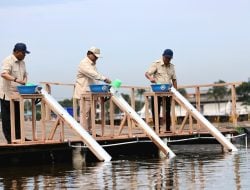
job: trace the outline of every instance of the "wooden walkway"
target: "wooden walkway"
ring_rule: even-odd
[[[33,157],[37,157],[37,162],[43,157],[53,162],[58,159],[65,158],[65,153],[68,152],[68,158],[72,160],[72,152],[75,145],[81,143],[81,147],[86,147],[82,140],[85,136],[78,130],[80,126],[72,119],[59,104],[54,104],[56,101],[40,94],[35,94],[31,95],[20,95],[12,98],[11,102],[18,99],[20,102],[21,139],[16,139],[14,133],[15,116],[14,115],[14,108],[12,104],[11,110],[12,144],[7,144],[2,131],[2,125],[0,121],[0,154],[3,161],[8,163],[11,156],[15,163],[17,158],[21,161],[34,161]],[[111,93],[105,93],[99,94],[92,93],[82,96],[81,104],[73,99],[73,114],[76,121],[80,118],[77,114],[77,108],[80,107],[81,113],[86,114],[84,99],[90,99],[91,107],[91,114],[92,136],[102,147],[107,147],[107,151],[115,151],[119,150],[123,154],[131,151],[135,154],[142,152],[146,152],[153,149],[159,153],[159,150],[154,145],[158,145],[154,141],[150,143],[152,136],[149,137],[144,130],[149,128],[143,129],[141,122],[132,117],[131,112],[129,108],[125,109],[117,99],[113,97]],[[155,131],[157,135],[170,145],[178,141],[187,144],[198,144],[204,140],[201,139],[212,139],[207,141],[218,143],[216,139],[212,137],[207,126],[199,120],[187,106],[180,101],[173,93],[158,93],[144,92],[146,111],[145,116],[146,124],[153,128],[149,113],[149,99],[154,97],[155,101],[154,106],[156,111],[155,114],[156,122]],[[171,117],[172,123],[171,132],[165,130],[165,126],[160,125],[167,118],[158,119],[158,104],[157,97],[159,96],[163,97],[163,107],[166,103],[164,100],[166,96],[172,96],[172,111]],[[236,109],[233,109],[231,117],[233,123],[212,123],[218,130],[225,135],[230,134],[237,135],[236,126],[242,126],[237,120]],[[31,102],[32,116],[32,121],[24,121],[24,102],[27,98]],[[177,121],[175,110],[176,105],[186,108],[186,113],[183,120],[180,125]],[[36,100],[40,100],[41,104],[41,121],[36,121]],[[115,122],[115,108],[119,109],[123,116],[119,122]],[[232,99],[233,107],[236,108],[235,93],[235,84],[232,84]],[[131,108],[135,111],[135,105],[134,88],[132,88],[132,95]],[[196,109],[200,111],[199,87],[196,94],[197,98]],[[80,122],[86,127],[86,120],[84,116]],[[97,117],[97,106],[99,106],[101,117]],[[187,139],[195,139],[195,142],[185,143]],[[52,110],[58,119],[52,119]],[[126,146],[116,148],[117,143]],[[134,148],[128,148],[127,144],[133,144]],[[119,154],[113,152],[112,157]],[[105,108],[109,104],[109,111]],[[88,144],[89,149],[93,144]],[[145,148],[138,147],[139,144]],[[48,93],[51,90],[47,89]],[[165,116],[164,109],[163,116]],[[79,136],[81,133],[82,137]]]
[[[42,134],[41,133],[41,126],[38,124],[41,122],[37,122],[37,141],[25,141],[25,143],[19,144],[20,143],[11,144],[7,144],[4,137],[2,130],[1,121],[0,124],[0,146],[21,146],[45,144],[51,144],[68,142],[77,142],[82,140],[69,126],[64,125],[64,135],[65,135],[63,139],[61,139],[60,134],[60,130],[55,131],[54,140],[48,140],[49,135],[54,125],[54,121],[48,121],[46,129],[46,137],[45,143],[41,141]],[[98,142],[105,141],[111,143],[118,140],[128,140],[138,138],[144,139],[148,137],[141,128],[137,127],[132,128],[131,134],[129,134],[128,126],[124,126],[122,130],[117,126],[115,126],[114,136],[109,136],[113,132],[111,127],[108,125],[105,126],[104,133],[105,134],[101,135],[101,125],[96,125],[97,136],[93,138],[95,138]],[[200,128],[200,130],[197,130],[194,125],[193,131],[194,132],[190,133],[189,129],[183,129],[182,133],[176,134],[162,130],[162,125],[161,130],[158,135],[162,138],[166,138],[179,139],[183,138],[192,137],[195,135],[199,135],[210,136],[209,132],[203,128]],[[215,126],[223,133],[231,134],[235,134],[236,132],[235,128],[233,127],[231,123],[214,123]],[[32,140],[32,121],[25,121],[25,130],[26,138]]]
[[[20,101],[21,121],[21,140],[16,140],[14,136],[14,128],[12,124],[12,141],[14,145],[23,144],[31,144],[54,143],[69,141],[76,141],[80,139],[73,129],[71,129],[68,122],[58,113],[56,113],[58,120],[51,121],[51,110],[56,111],[48,104],[41,94],[34,94],[32,95],[20,95],[16,97],[12,97],[11,101],[18,99]],[[92,128],[93,137],[98,141],[110,141],[134,138],[143,138],[147,137],[145,133],[124,108],[116,101],[112,98],[110,93],[101,93],[99,94],[91,93],[83,96],[82,99],[86,98],[90,98],[91,102],[91,112]],[[174,137],[190,135],[190,136],[198,134],[209,134],[207,130],[201,124],[192,114],[190,110],[186,109],[186,114],[180,126],[176,121],[175,106],[186,107],[171,93],[160,93],[144,92],[146,111],[145,115],[147,124],[150,125],[149,108],[149,98],[153,98],[157,99],[158,95],[163,97],[163,104],[165,103],[164,98],[166,96],[172,96],[172,113],[171,117],[173,127],[172,128],[172,132],[165,132],[158,119],[159,112],[155,108],[156,132],[160,137]],[[225,124],[223,123],[215,123],[214,125],[222,132],[235,132],[234,130],[237,125],[236,109],[235,86],[241,83],[227,83],[223,84],[203,85],[192,86],[191,88],[195,88],[196,92],[196,110],[200,110],[200,87],[228,86],[231,88],[232,94],[232,123]],[[24,122],[24,103],[27,99],[32,103],[32,121],[28,122]],[[114,108],[119,108],[124,115],[124,116],[117,127],[114,121]],[[40,98],[41,102],[41,121],[36,121],[36,107],[35,100]],[[82,104],[78,105],[74,98],[73,100],[73,110],[74,118],[77,119],[77,107],[79,106],[85,116],[85,106]],[[131,107],[135,109],[135,90],[141,87],[129,87],[131,90]],[[100,122],[101,126],[93,122],[96,118],[97,102],[101,110],[101,120]],[[51,85],[57,85],[57,83],[48,83],[44,83],[46,91],[50,93],[51,91]],[[1,130],[0,133],[0,145],[5,144],[6,143]],[[11,112],[11,121],[14,125],[13,109],[12,107]],[[109,113],[105,108],[108,104],[110,106]],[[155,101],[154,106],[156,108],[158,107],[157,101]],[[25,141],[25,138],[31,139],[33,141]],[[108,126],[106,119],[110,120]],[[109,102],[104,100],[109,97]],[[81,123],[87,123],[84,119]],[[163,109],[163,117],[165,115]]]

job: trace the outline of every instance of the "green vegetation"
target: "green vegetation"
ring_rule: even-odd
[[[212,88],[208,89],[207,96],[208,94],[208,98],[214,98],[215,100],[218,104],[218,108],[220,111],[220,104],[221,100],[223,100],[228,94],[229,93],[227,87],[225,86],[213,86]],[[221,80],[217,81],[219,82],[214,82],[214,84],[226,83],[224,82],[226,81]]]
[[[187,95],[186,89],[182,88],[178,89],[178,91],[182,96],[186,97]]]
[[[238,134],[242,134],[245,133],[243,128],[238,126],[235,128]]]
[[[236,87],[236,92],[238,96],[238,101],[244,102],[241,104],[246,105],[250,105],[250,82],[243,82],[240,86]]]
[[[73,105],[73,98],[69,99],[65,99],[61,101],[59,101],[59,104],[63,107],[72,107]]]

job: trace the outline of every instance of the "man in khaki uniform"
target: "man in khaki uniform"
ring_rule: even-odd
[[[100,56],[100,49],[99,49],[95,47],[91,47],[87,52],[87,56],[82,60],[81,61],[78,67],[77,77],[76,79],[74,93],[73,98],[80,100],[81,99],[81,95],[85,93],[90,91],[89,86],[90,84],[94,84],[98,82],[98,81],[102,81],[106,83],[111,83],[110,79],[109,79],[98,72],[96,66],[96,62]],[[86,124],[89,131],[90,133],[91,131],[90,118],[90,102],[89,100],[85,102],[87,115],[85,116],[87,119],[87,124]],[[83,125],[82,121],[83,115],[81,109],[80,112],[80,121]]]
[[[16,86],[21,85],[25,85],[27,81],[27,75],[25,63],[24,61],[25,55],[30,53],[27,49],[25,44],[23,43],[17,43],[14,47],[13,54],[4,59],[2,65],[1,69],[0,88],[0,100],[1,104],[2,124],[3,132],[6,139],[8,143],[11,143],[11,139],[10,106],[10,96],[14,95],[18,93],[17,90]],[[20,102],[16,101],[14,102],[15,108],[15,126],[16,138],[19,139],[20,137],[20,112],[19,103]]]
[[[153,63],[145,74],[146,78],[150,80],[151,83],[159,83],[163,84],[165,83],[172,84],[177,90],[177,83],[175,70],[174,65],[170,62],[173,57],[173,51],[170,49],[165,49],[162,55],[162,58],[154,62]],[[166,125],[167,131],[170,131],[171,121],[171,114],[170,116],[171,108],[171,98],[167,96],[166,101]],[[152,107],[153,120],[155,123],[154,105],[154,101],[152,97],[151,101]],[[162,101],[162,97],[158,97],[158,105],[159,105],[158,109],[158,113],[160,113],[160,105]]]

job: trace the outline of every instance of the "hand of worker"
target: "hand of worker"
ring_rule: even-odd
[[[26,84],[26,81],[24,80],[15,79],[17,80],[14,82],[24,85]]]
[[[149,79],[151,83],[156,83],[156,81],[154,77],[150,77]]]
[[[111,82],[111,80],[107,78],[103,81],[106,83],[110,84]]]

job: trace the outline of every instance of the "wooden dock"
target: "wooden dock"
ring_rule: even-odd
[[[1,165],[12,164],[10,165],[45,163],[56,163],[65,162],[72,163],[75,154],[75,150],[78,149],[78,156],[83,156],[85,161],[97,161],[96,157],[91,152],[82,141],[82,139],[70,128],[65,127],[64,131],[65,135],[64,139],[61,139],[60,129],[55,133],[54,140],[49,140],[41,141],[42,133],[38,121],[37,128],[37,140],[26,141],[22,143],[7,144],[0,128],[0,161]],[[140,128],[136,127],[131,130],[133,135],[129,135],[128,131],[128,127],[124,127],[122,133],[111,138],[108,134],[113,129],[109,126],[106,126],[105,133],[101,136],[101,125],[97,125],[97,135],[95,138],[98,143],[112,156],[112,159],[118,159],[122,156],[147,156],[152,157],[159,156],[159,150],[154,144]],[[171,148],[171,145],[194,144],[219,144],[209,133],[208,131],[202,130],[189,133],[189,128],[180,134],[176,134],[169,132],[162,132],[158,135],[163,139],[170,141],[168,144]],[[220,131],[225,135],[229,134],[232,135],[237,135],[236,130],[230,126],[221,126]],[[26,134],[26,139],[32,139],[32,123],[30,122],[25,122]],[[53,126],[54,122],[50,121],[50,129],[49,126],[45,134],[49,134]],[[115,134],[119,134],[119,126],[115,126]],[[86,155],[82,155],[83,149]],[[186,140],[190,138],[190,142]]]
[[[109,135],[113,129],[112,129],[110,125],[105,126],[105,131],[103,135],[101,135],[101,125],[96,125],[97,129],[97,136],[93,138],[100,142],[103,141],[108,141],[112,144],[112,141],[123,140],[127,140],[137,138],[147,138],[147,135],[143,131],[143,130],[138,127],[133,127],[132,131],[132,135],[129,135],[128,130],[128,126],[124,127],[120,135],[120,131],[119,126],[115,126],[115,130],[114,132],[115,136],[111,137]],[[40,121],[37,122],[37,135],[38,139],[33,141],[32,138],[32,121],[26,121],[25,124],[26,138],[31,141],[26,141],[22,144],[18,143],[8,144],[7,143],[3,135],[2,128],[0,126],[0,146],[21,146],[45,144],[41,140],[42,136],[42,132],[41,128]],[[55,139],[51,140],[47,139],[44,142],[50,144],[68,142],[78,142],[82,139],[69,127],[65,127],[64,131],[65,133],[64,140],[60,139],[60,134],[61,136],[59,129],[55,134]],[[158,135],[163,138],[179,139],[183,137],[191,137],[201,135],[210,136],[209,132],[204,129],[197,131],[196,129],[190,134],[189,129],[185,129],[182,133],[176,134],[171,132],[167,132],[162,130]],[[224,134],[237,134],[236,130],[231,123],[216,123],[213,125],[218,126],[220,131]],[[46,134],[50,133],[54,126],[54,121],[49,121],[48,128],[47,126]],[[244,122],[241,123],[244,124]],[[1,126],[1,121],[0,125]]]
[[[0,160],[3,163],[8,162],[10,158],[14,164],[23,161],[30,163],[30,157],[37,158],[32,161],[38,161],[42,158],[47,161],[53,162],[65,160],[72,160],[72,156],[75,149],[85,150],[85,152],[89,152],[82,139],[63,118],[59,115],[55,118],[51,118],[51,107],[47,106],[41,95],[22,95],[13,99],[20,99],[21,117],[21,139],[16,139],[12,128],[12,143],[7,145],[0,128]],[[107,92],[106,94],[86,94],[82,99],[90,97],[91,101],[92,133],[93,138],[114,158],[119,157],[120,154],[147,154],[151,155],[160,154],[157,148],[148,136],[128,114],[111,99],[107,102],[104,98],[112,96]],[[160,121],[156,120],[155,133],[170,146],[173,144],[177,144],[182,142],[187,143],[218,143],[211,135],[208,130],[192,117],[191,113],[187,112],[181,124],[176,123],[176,117],[174,111],[172,114],[172,121],[171,132],[166,131],[166,127],[162,124],[165,120],[164,116]],[[241,124],[237,120],[236,114],[232,113],[233,118],[232,123],[212,123],[223,135],[233,135],[237,134],[236,127]],[[24,121],[24,100],[30,99],[32,103],[32,121]],[[156,95],[151,93],[145,93],[145,103],[147,108],[145,122],[153,128],[152,120],[147,112],[148,108],[148,98]],[[36,110],[35,99],[41,98],[41,120],[37,121],[36,116]],[[117,107],[124,113],[123,116],[118,124],[114,122],[114,108]],[[74,118],[78,121],[78,115],[76,114],[77,106],[84,112],[84,105],[78,105],[74,100]],[[101,112],[101,119],[96,121],[96,113],[97,105],[99,105]],[[107,118],[107,111],[104,106],[109,104],[109,115]],[[15,119],[12,112],[11,120],[13,125]],[[133,93],[131,105],[135,107]],[[91,152],[90,152],[87,157],[95,158]],[[173,99],[172,106],[178,103]],[[52,88],[46,84],[48,91]],[[234,94],[234,100],[233,105],[236,106]],[[157,94],[163,96],[167,94]],[[159,113],[156,112],[157,119]],[[192,140],[187,142],[188,138]],[[85,121],[87,120],[83,120],[83,126]],[[196,104],[199,106],[199,102]],[[171,94],[166,95],[171,96]]]

